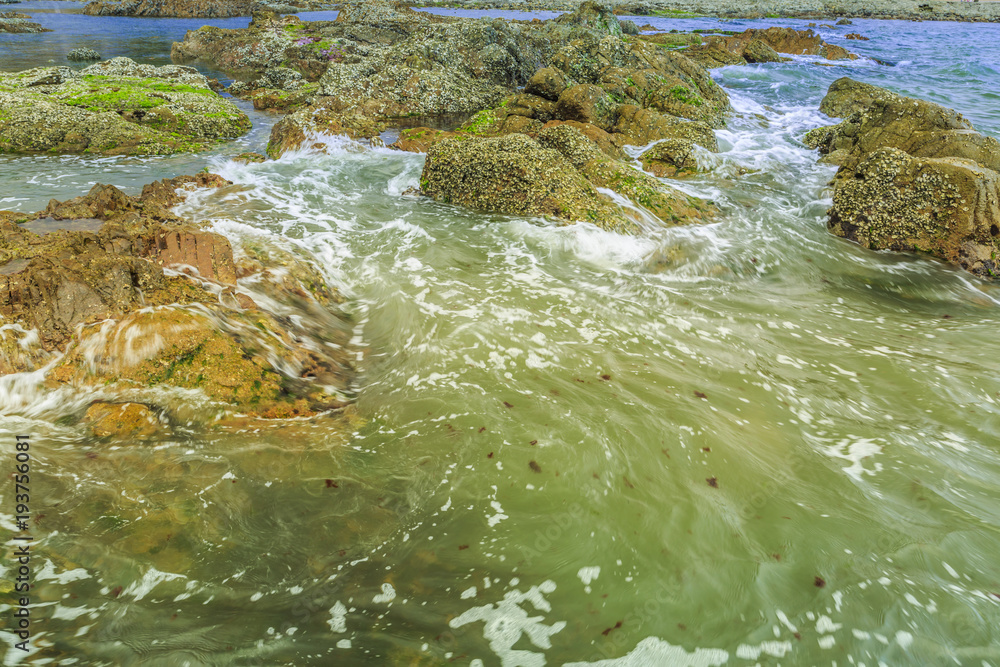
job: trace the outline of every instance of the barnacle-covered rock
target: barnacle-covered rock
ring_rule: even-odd
[[[65,67],[39,68],[16,73],[0,74],[0,153],[28,153],[33,152],[121,154],[162,154],[203,149],[221,140],[237,137],[248,131],[251,125],[249,118],[230,101],[222,98],[212,90],[208,79],[192,68],[173,65],[158,67],[136,63],[128,58],[115,58],[88,67],[78,72]]]
[[[841,165],[834,179],[834,204],[830,211],[829,227],[834,233],[873,249],[922,252],[958,265],[977,275],[995,278],[998,274],[997,255],[1000,243],[1000,142],[975,132],[971,123],[953,110],[929,102],[908,98],[871,85],[843,78],[834,82],[820,108],[830,115],[846,116],[840,124],[811,131],[805,138],[806,143],[818,148],[826,159]]]
[[[714,210],[707,203],[680,193],[624,162],[610,157],[575,127],[561,124],[541,129],[537,141],[521,134],[486,139],[472,138],[443,141],[430,147],[421,180],[422,192],[440,201],[464,205],[479,210],[525,215],[539,215],[565,222],[588,221],[609,230],[630,233],[639,231],[641,215],[616,203],[597,189],[604,188],[614,191],[668,224],[685,224],[709,219]]]

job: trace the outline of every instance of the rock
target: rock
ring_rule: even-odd
[[[837,21],[835,25],[853,25],[853,23],[850,19],[844,18]]]
[[[725,36],[707,36],[704,46],[688,49],[685,53],[707,66],[719,66],[739,63],[736,59],[754,62],[774,62],[772,52],[797,55],[817,55],[831,60],[858,59],[857,55],[849,52],[841,47],[824,42],[819,35],[810,30],[799,31],[791,28],[772,27],[764,29],[749,29],[741,33]],[[757,55],[768,59],[764,60],[750,60]],[[749,47],[750,57],[746,55]],[[768,52],[764,47],[770,47]]]
[[[834,81],[820,107],[829,115],[846,116],[840,124],[810,132],[805,140],[841,165],[834,179],[834,204],[830,211],[829,227],[834,233],[873,249],[921,252],[951,263],[982,277],[998,277],[1000,270],[995,259],[1000,248],[1000,141],[976,133],[970,122],[953,110],[929,102],[907,98],[874,86],[844,78]]]
[[[668,224],[682,224],[701,221],[711,216],[714,210],[704,202],[675,191],[624,162],[611,158],[575,127],[562,122],[539,130],[537,142],[523,134],[512,134],[497,138],[471,138],[443,141],[430,147],[421,180],[422,193],[441,201],[463,205],[479,210],[530,216],[539,215],[565,223],[587,221],[612,231],[634,233],[640,229],[642,216],[634,211],[616,204],[595,188],[607,188],[625,197]]]
[[[895,148],[883,148],[872,153],[837,181],[828,226],[832,232],[872,249],[926,253],[954,264],[980,277],[997,278],[1000,274],[1000,175],[969,160],[958,158],[917,158]]]
[[[175,269],[192,267],[202,279],[224,284],[236,285],[236,277],[231,247],[227,239],[216,234],[191,229],[162,230],[155,235],[156,262],[162,266]]]
[[[248,0],[123,0],[119,1],[109,0],[95,0],[85,6],[84,13],[89,15],[151,17],[204,18],[225,18],[250,15],[252,2]]]
[[[557,24],[566,24],[574,27],[589,28],[595,33],[603,35],[614,35],[619,37],[623,34],[621,24],[608,7],[591,0],[586,0],[580,4],[576,10],[562,15],[552,20]]]
[[[67,55],[67,59],[71,61],[88,61],[101,60],[101,55],[95,50],[85,47],[81,47],[71,50]]]
[[[858,33],[848,33],[844,38],[851,40],[870,41],[870,38],[864,36]]]
[[[636,224],[624,216],[609,198],[601,194],[557,151],[543,147],[522,133],[496,138],[441,141],[429,149],[421,179],[422,193],[437,200],[469,207],[478,210],[518,215],[549,217],[565,224],[580,221],[588,221],[609,230],[636,231]]]
[[[539,145],[557,150],[586,178],[596,187],[610,189],[649,211],[663,222],[674,225],[699,222],[712,213],[712,208],[696,198],[685,195],[638,171],[629,164],[609,157],[593,142],[573,127],[564,124],[543,129],[538,135]]]
[[[88,195],[65,202],[54,201],[39,214],[0,214],[0,321],[4,332],[30,332],[18,342],[5,333],[0,336],[0,372],[32,371],[61,351],[63,355],[45,377],[48,386],[102,387],[102,395],[127,394],[163,384],[200,391],[205,397],[244,414],[275,418],[313,414],[345,405],[352,370],[345,349],[352,327],[335,309],[342,299],[312,270],[288,252],[249,245],[241,247],[240,276],[250,279],[267,304],[279,304],[280,318],[259,307],[250,295],[236,292],[236,268],[229,240],[184,221],[164,208],[181,199],[185,186],[204,184],[219,186],[229,183],[214,174],[197,175],[150,184],[138,198],[125,195],[112,186],[97,185]],[[90,412],[93,432],[103,437],[143,434],[150,417],[142,406],[102,406]],[[97,222],[96,231],[56,231],[40,236],[26,229],[38,223],[63,219],[80,220]],[[165,266],[196,268],[201,275],[195,279],[163,270]],[[32,354],[11,354],[9,342]],[[114,403],[136,403],[128,397]]]
[[[161,425],[156,415],[148,406],[137,403],[111,403],[99,402],[91,405],[84,418],[94,436],[101,438],[108,437],[141,437],[153,435],[158,431]]]
[[[996,140],[977,133],[971,123],[955,111],[930,102],[903,97],[889,91],[844,77],[832,83],[820,107],[823,112],[834,117],[846,116],[839,125],[810,132],[806,139],[823,154],[836,154],[840,164],[851,170],[866,156],[881,148],[897,148],[915,157],[958,157],[972,160],[989,169],[1000,171],[1000,146]]]
[[[748,63],[764,63],[781,62],[786,59],[781,57],[778,53],[766,43],[759,39],[753,39],[745,47],[742,54],[745,59]]]
[[[0,12],[0,33],[24,34],[35,33],[50,32],[53,30],[43,27],[37,23],[28,21],[29,15],[13,12]]]
[[[667,178],[674,178],[692,174],[698,171],[697,163],[693,156],[694,145],[691,141],[682,139],[665,139],[641,154],[639,160],[643,166],[643,169],[658,177]]]
[[[535,72],[528,81],[524,89],[525,93],[535,95],[551,101],[557,101],[562,93],[569,85],[565,76],[562,71],[553,67],[543,67]]]
[[[233,158],[233,161],[245,164],[261,163],[267,160],[266,156],[259,153],[251,152],[246,152],[240,154]]]
[[[622,30],[623,35],[635,36],[640,34],[639,28],[633,21],[629,20],[619,20]]]
[[[44,68],[9,74],[0,74],[0,152],[13,153],[47,152],[51,153],[162,154],[202,149],[218,141],[243,135],[250,127],[249,118],[233,104],[213,92],[207,79],[191,67],[142,65],[125,58],[117,58],[90,66],[78,72],[66,67]]]
[[[636,145],[644,145],[663,139],[684,139],[700,145],[714,152],[718,151],[717,139],[711,127],[705,123],[680,119],[649,109],[644,109],[631,105],[622,105],[619,109],[619,115],[614,128],[616,143]]]
[[[319,106],[302,108],[285,117],[273,127],[266,150],[267,156],[276,159],[288,151],[302,147],[308,138],[323,134],[336,135],[345,135],[355,139],[375,139],[385,128],[384,124],[357,113],[337,111],[338,105],[334,99],[334,107]],[[310,143],[308,147],[320,149],[326,146],[319,138]]]
[[[617,111],[619,103],[615,100],[601,87],[591,84],[580,84],[566,89],[559,97],[556,107],[556,112],[559,119],[589,123],[605,129],[613,127],[617,120]]]

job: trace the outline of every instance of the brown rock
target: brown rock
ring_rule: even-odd
[[[691,174],[698,171],[696,162],[693,156],[693,145],[689,140],[681,139],[667,139],[656,144],[651,148],[640,155],[639,159],[643,166],[643,169],[658,177],[672,178]]]
[[[232,285],[236,284],[236,275],[231,245],[226,238],[216,234],[195,229],[173,229],[159,231],[155,237],[157,262],[162,266],[170,268],[193,267],[201,278],[215,282]]]
[[[155,434],[160,427],[160,423],[154,412],[146,405],[135,403],[109,403],[99,402],[91,405],[84,418],[94,436],[99,437],[143,437]]]
[[[576,121],[595,125],[604,129],[609,129],[614,126],[617,119],[617,109],[619,105],[604,89],[599,86],[590,84],[579,84],[566,89],[560,95],[556,106],[556,110],[559,119]]]
[[[562,93],[568,86],[566,77],[562,71],[553,67],[546,67],[538,70],[529,80],[525,87],[524,92],[530,94],[538,96],[551,101],[557,101]]]

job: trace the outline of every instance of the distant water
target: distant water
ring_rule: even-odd
[[[143,182],[207,167],[245,186],[241,191],[202,192],[178,210],[241,243],[280,245],[309,258],[348,297],[365,384],[351,426],[253,424],[235,434],[211,427],[204,406],[181,392],[164,392],[157,400],[185,418],[172,433],[142,447],[94,442],[77,422],[92,395],[45,390],[38,374],[0,378],[0,440],[30,430],[37,442],[35,484],[44,516],[39,522],[38,637],[50,644],[22,664],[153,665],[807,665],[1000,665],[1000,290],[960,271],[919,257],[866,251],[825,231],[832,174],[800,141],[806,130],[831,122],[816,110],[831,80],[846,75],[956,107],[988,135],[1000,136],[1000,25],[855,21],[852,27],[819,30],[826,39],[896,66],[796,57],[793,62],[716,70],[737,111],[719,137],[720,153],[700,156],[709,173],[676,185],[718,203],[718,223],[623,237],[585,225],[563,227],[521,218],[481,214],[400,194],[417,183],[424,158],[329,137],[329,156],[301,150],[264,164],[242,165],[227,159],[236,151],[263,148],[270,116],[256,114],[254,134],[208,155],[153,158],[30,157],[0,159],[0,206],[28,211],[83,192],[97,179],[137,191]],[[60,52],[82,45],[142,59],[124,40],[97,44],[83,36],[89,21],[146,26],[149,61],[163,63],[171,42],[199,21],[102,19],[66,16]],[[659,27],[741,29],[806,21],[650,20]],[[0,68],[18,69],[21,56],[0,51]],[[1,486],[0,513],[13,506],[11,486]],[[42,34],[32,48],[58,57]],[[843,41],[848,30],[870,36],[869,42]]]

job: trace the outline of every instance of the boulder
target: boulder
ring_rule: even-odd
[[[858,33],[849,33],[844,37],[849,40],[870,41],[870,38],[864,36]]]
[[[674,190],[622,161],[610,157],[575,127],[564,123],[550,125],[537,132],[537,141],[521,134],[486,139],[472,138],[443,141],[430,147],[421,180],[422,192],[440,201],[464,205],[474,209],[512,214],[548,217],[564,223],[586,221],[612,231],[634,233],[642,227],[642,215],[615,203],[596,188],[607,188],[619,194],[667,224],[686,224],[708,220],[715,210],[707,203]]]
[[[543,67],[535,72],[528,81],[524,89],[524,93],[535,95],[551,101],[557,101],[562,93],[569,85],[565,76],[562,71],[553,67]]]
[[[564,224],[581,221],[591,222],[606,229],[618,231],[636,231],[636,226],[607,196],[603,195],[558,151],[545,147],[523,134],[512,134],[505,137],[441,141],[429,149],[421,178],[421,190],[426,195],[443,202],[462,205],[477,210],[519,215],[548,217]]]
[[[657,143],[638,157],[644,169],[657,177],[666,178],[678,178],[698,172],[697,162],[694,157],[694,145],[691,141],[683,139],[666,139]]]
[[[875,250],[891,250],[924,253],[957,265],[973,274],[986,278],[1000,278],[1000,174],[971,160],[951,157],[935,158],[916,158],[896,148],[882,148],[873,152],[838,179],[828,225],[833,233]]]
[[[805,140],[841,166],[834,179],[834,204],[829,213],[829,227],[832,232],[876,250],[892,250],[925,253],[983,277],[998,277],[1000,270],[995,259],[1000,251],[1000,142],[976,132],[970,122],[955,111],[929,102],[907,98],[877,87],[845,78],[834,81],[820,108],[829,115],[846,116],[840,124],[810,132]]]
[[[102,59],[101,55],[96,51],[87,47],[81,47],[71,50],[67,55],[67,59],[71,61],[97,61]]]

